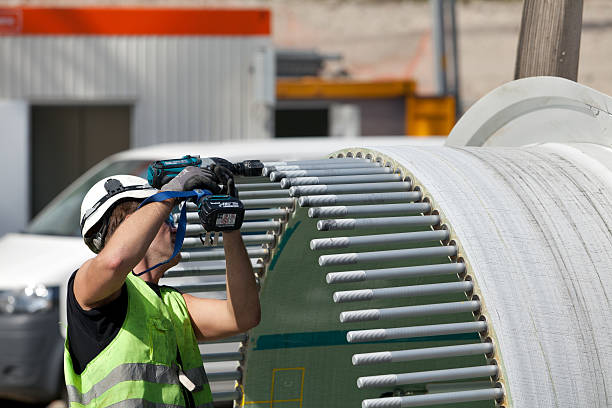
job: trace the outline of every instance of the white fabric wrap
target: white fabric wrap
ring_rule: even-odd
[[[375,150],[403,165],[425,187],[455,232],[481,291],[482,299],[501,354],[499,358],[505,379],[507,396],[513,408],[553,407],[612,407],[612,171],[575,146],[547,144],[520,148],[451,148],[405,147],[379,148]],[[611,158],[610,149],[591,145],[591,149],[601,149],[600,154]]]

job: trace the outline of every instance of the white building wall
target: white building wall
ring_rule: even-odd
[[[26,100],[32,103],[80,104],[85,103],[133,103],[133,127],[131,145],[135,147],[165,142],[240,139],[272,137],[272,106],[274,102],[274,62],[272,46],[268,36],[231,37],[203,36],[0,36],[0,98]]]
[[[27,104],[23,101],[10,101],[0,100],[0,147],[0,171],[3,176],[0,182],[0,188],[3,193],[3,197],[0,201],[0,237],[6,233],[23,230],[28,222],[30,213],[30,191],[29,187],[30,177],[30,168],[28,160],[30,147],[29,142],[29,110]]]

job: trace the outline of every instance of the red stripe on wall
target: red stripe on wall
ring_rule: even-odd
[[[6,8],[0,10],[0,34],[45,35],[191,35],[236,36],[270,35],[270,11],[263,9],[191,9],[139,8]]]

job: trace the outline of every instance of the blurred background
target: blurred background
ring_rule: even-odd
[[[67,186],[100,161],[117,152],[168,143],[199,142],[215,143],[278,138],[301,138],[310,145],[320,138],[348,139],[357,137],[444,138],[470,105],[495,88],[514,79],[523,9],[523,0],[145,0],[25,1],[0,0],[0,152],[1,188],[5,193],[0,201],[0,236],[22,230]],[[612,8],[609,0],[584,0],[577,81],[605,94],[612,94]],[[0,401],[1,406],[17,406],[14,402]]]
[[[523,2],[519,0],[424,1],[408,0],[337,0],[59,1],[0,1],[0,142],[12,149],[3,149],[2,168],[18,170],[23,179],[2,184],[28,203],[22,212],[2,219],[0,234],[21,229],[60,191],[99,160],[120,150],[168,142],[314,136],[335,137],[404,135],[411,136],[446,136],[457,119],[470,105],[495,87],[513,79]],[[612,10],[607,0],[584,0],[578,81],[605,93],[612,94],[612,59],[606,57],[612,43]],[[52,180],[44,180],[45,169],[54,166],[57,176]],[[3,214],[15,210],[3,207]]]

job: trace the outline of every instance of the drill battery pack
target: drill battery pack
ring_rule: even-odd
[[[241,227],[244,217],[245,210],[241,201],[233,197],[225,195],[209,195],[203,197],[198,203],[198,212],[201,224],[206,231],[221,231],[236,230]]]

